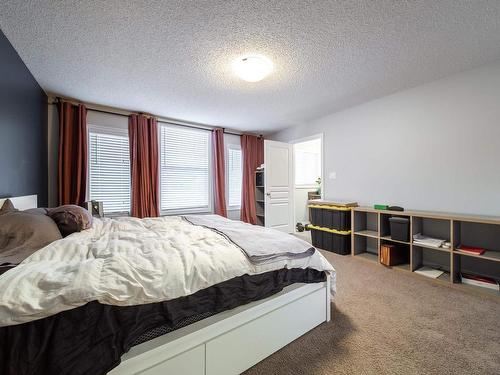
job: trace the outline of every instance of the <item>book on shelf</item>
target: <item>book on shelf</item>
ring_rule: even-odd
[[[461,280],[463,284],[471,285],[476,286],[482,287],[498,291],[500,291],[500,286],[499,281],[489,277],[465,274],[461,273]]]
[[[440,277],[444,272],[443,271],[426,266],[422,266],[422,267],[414,271],[414,272],[427,277],[436,279]]]
[[[413,243],[417,245],[421,245],[439,248],[446,242],[446,240],[429,237],[421,234],[422,233],[418,233],[414,235],[413,236]]]
[[[462,252],[476,255],[480,255],[484,254],[485,250],[484,248],[461,245],[456,249]]]

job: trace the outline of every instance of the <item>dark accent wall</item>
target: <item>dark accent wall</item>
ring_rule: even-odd
[[[1,30],[0,31],[0,197],[19,196],[37,194],[39,206],[47,206],[47,96],[32,75]]]

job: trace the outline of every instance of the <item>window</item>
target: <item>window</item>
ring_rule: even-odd
[[[242,154],[240,146],[236,145],[228,145],[227,149],[226,162],[227,189],[228,193],[228,206],[232,208],[241,208],[242,180]]]
[[[295,175],[295,186],[317,186],[316,181],[321,175],[321,139],[316,139],[294,144],[294,153]]]
[[[161,211],[174,211],[195,212],[210,211],[212,207],[211,200],[210,165],[210,131],[190,129],[172,125],[161,125],[159,129],[160,135],[160,187]]]
[[[94,126],[89,126],[89,196],[91,200],[103,201],[103,210],[105,214],[130,212],[131,181],[130,174],[130,161],[128,131],[125,129],[104,129]]]

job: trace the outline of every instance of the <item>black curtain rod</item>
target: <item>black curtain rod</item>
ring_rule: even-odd
[[[174,121],[162,120],[157,119],[158,124],[159,123],[168,124],[186,127],[201,130],[210,131],[214,130],[212,128],[201,126],[191,125],[184,123],[178,123]],[[129,117],[129,115],[117,112],[110,111],[92,108],[88,108],[88,110],[102,113],[116,115],[124,117]],[[224,128],[223,127],[223,132],[226,134],[236,135],[237,136],[241,136],[242,134],[237,133],[228,131]],[[55,105],[58,103],[56,102],[52,102],[48,104],[51,105]],[[259,137],[263,137],[260,134]]]

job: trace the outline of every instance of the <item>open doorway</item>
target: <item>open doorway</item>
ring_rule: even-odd
[[[294,191],[293,197],[295,230],[297,231],[297,224],[306,225],[309,221],[308,199],[318,199],[322,197],[323,165],[323,135],[320,134],[297,140],[293,142]]]

